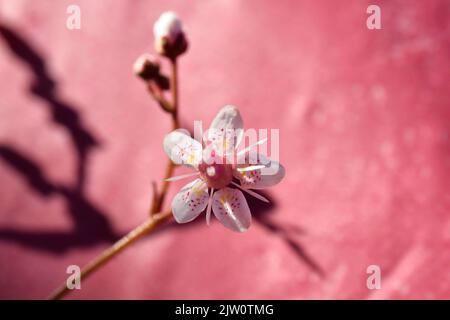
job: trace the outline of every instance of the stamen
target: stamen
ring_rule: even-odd
[[[248,146],[250,147],[245,148],[237,153],[237,156],[239,156],[246,153],[246,152],[250,150],[254,147],[258,145],[260,145],[264,143],[269,139],[265,138],[261,140],[252,145]]]
[[[246,189],[242,187],[238,184],[234,182],[232,182],[230,183],[236,186],[243,191],[256,198],[264,202],[269,203],[271,202],[266,198],[259,194],[251,190],[247,189]]]
[[[246,167],[238,168],[237,167],[237,171],[242,172],[251,171],[261,169],[265,167],[265,165],[255,165]]]
[[[210,221],[212,205],[212,201],[214,189],[212,188],[211,187],[210,195],[208,201],[207,209],[206,214],[206,222],[208,226],[210,225]]]
[[[193,172],[195,173],[191,173],[178,176],[171,177],[164,180],[164,181],[173,182],[171,181],[176,181],[193,176],[201,174],[198,172]]]

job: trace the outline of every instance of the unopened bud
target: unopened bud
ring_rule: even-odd
[[[162,55],[173,59],[187,50],[188,45],[186,37],[182,26],[182,22],[174,12],[169,11],[163,13],[155,23],[154,26],[155,49],[158,53]]]
[[[145,80],[150,80],[155,78],[159,76],[160,65],[159,64],[158,60],[153,55],[147,54],[143,54],[136,60],[133,66],[133,70],[135,74]]]
[[[155,82],[161,90],[166,90],[170,89],[170,83],[169,79],[165,76],[160,74],[154,80]]]

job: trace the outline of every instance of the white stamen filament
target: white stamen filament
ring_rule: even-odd
[[[242,172],[251,171],[261,169],[265,167],[265,165],[255,165],[246,167],[238,168],[237,167],[237,171]]]
[[[246,152],[250,150],[254,147],[258,145],[260,145],[264,143],[269,139],[265,138],[261,140],[252,145],[251,145],[246,148],[245,148],[237,153],[238,157],[239,156],[246,153]]]
[[[198,175],[199,175],[199,172],[193,172],[195,173],[183,174],[185,175],[176,176],[165,179],[165,181],[172,182],[172,181],[176,181],[193,176]]]
[[[206,222],[209,227],[210,224],[210,219],[211,215],[212,203],[214,189],[212,187],[210,193],[207,206],[206,217]]]
[[[269,203],[270,201],[266,198],[259,194],[251,190],[243,188],[243,187],[238,184],[234,182],[232,182],[230,183],[236,186],[243,191],[256,198],[264,202]]]

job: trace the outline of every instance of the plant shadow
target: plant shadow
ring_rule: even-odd
[[[28,91],[35,97],[44,101],[53,122],[63,128],[69,137],[75,154],[77,158],[74,183],[66,185],[60,184],[50,180],[46,175],[42,166],[25,153],[10,145],[0,144],[0,159],[8,166],[22,177],[33,191],[45,198],[57,196],[63,199],[73,224],[72,231],[64,232],[49,230],[22,230],[6,227],[0,228],[0,239],[7,241],[13,241],[33,248],[55,252],[62,252],[72,247],[87,246],[101,242],[112,242],[119,237],[107,219],[107,213],[103,212],[88,199],[84,191],[90,154],[94,149],[99,147],[100,143],[92,133],[87,129],[77,108],[64,100],[59,96],[57,82],[50,73],[42,56],[19,33],[0,23],[0,34],[12,54],[27,67],[32,79]]]

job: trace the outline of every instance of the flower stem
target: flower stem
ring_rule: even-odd
[[[171,217],[171,210],[165,212],[154,214],[118,241],[112,246],[106,250],[86,265],[82,270],[80,276],[80,281],[83,280],[127,247],[143,236],[150,233],[152,231],[159,225]],[[49,299],[55,300],[64,297],[69,291],[69,290],[65,282],[49,296]]]
[[[154,190],[153,202],[150,211],[150,216],[145,221],[119,240],[112,246],[104,251],[90,262],[81,270],[80,281],[83,280],[118,254],[127,247],[143,236],[153,231],[159,225],[173,216],[171,210],[161,212],[165,197],[169,187],[170,182],[165,180],[173,175],[175,164],[169,159],[166,168],[164,180],[160,192],[155,191],[155,185],[153,186]],[[155,93],[151,86],[148,87],[149,91],[154,99],[162,106],[164,110],[171,113],[173,131],[179,127],[178,116],[178,88],[177,65],[176,58],[171,59],[172,69],[171,85],[172,97],[172,105],[170,109],[167,102]],[[66,283],[64,283],[54,291],[49,297],[49,299],[59,299],[64,297],[69,291]]]
[[[167,164],[163,182],[162,183],[161,191],[160,192],[153,203],[150,211],[150,215],[152,215],[156,212],[162,211],[161,210],[162,206],[164,202],[165,196],[168,190],[170,182],[165,180],[172,177],[175,166],[171,160],[169,160]]]
[[[171,80],[172,102],[172,114],[173,128],[174,130],[178,128],[179,127],[178,118],[178,71],[177,62],[176,58],[172,58],[174,59],[171,59],[172,73]]]
[[[172,101],[172,112],[171,110],[173,130],[179,129],[178,114],[178,81],[177,62],[176,58],[171,59],[172,71],[171,81]],[[175,164],[169,159],[167,164],[161,191],[157,200],[153,203],[150,214],[161,211],[162,205],[164,201],[170,182],[165,180],[172,176],[175,168]]]
[[[147,86],[148,91],[156,102],[160,105],[163,110],[169,113],[172,113],[172,107],[168,101],[164,98],[158,90],[159,89],[155,89],[154,85],[151,81]]]

